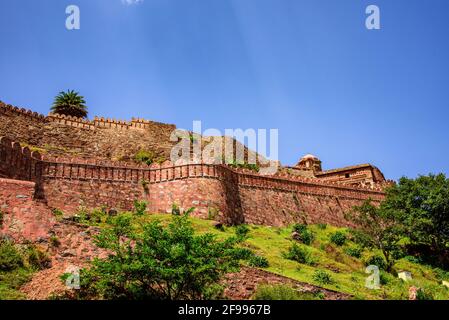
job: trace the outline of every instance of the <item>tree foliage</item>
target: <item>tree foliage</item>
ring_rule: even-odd
[[[66,92],[62,91],[56,96],[51,109],[52,112],[58,114],[77,117],[78,118],[87,118],[87,106],[84,104],[86,103],[83,96],[79,95],[79,93],[73,90],[69,90]]]
[[[418,253],[425,259],[447,268],[449,268],[449,181],[444,174],[433,175],[431,174],[427,176],[420,176],[416,179],[401,178],[398,184],[388,189],[386,198],[382,206],[387,210],[394,213],[397,220],[400,221],[403,227],[403,234],[410,239],[410,243],[409,248],[413,251]]]

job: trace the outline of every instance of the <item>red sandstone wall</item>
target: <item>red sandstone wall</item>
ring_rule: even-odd
[[[383,200],[384,194],[381,188],[369,188],[342,186],[331,182],[320,181],[282,174],[274,177],[262,176],[247,170],[233,170],[228,167],[203,164],[175,165],[167,162],[162,165],[155,164],[149,167],[140,167],[114,166],[110,163],[98,164],[50,161],[41,159],[38,153],[31,154],[27,148],[22,148],[8,139],[0,138],[0,176],[16,179],[36,181],[36,188],[34,197],[46,201],[50,207],[73,213],[83,206],[91,208],[103,206],[127,210],[132,210],[134,200],[145,200],[149,201],[151,211],[168,212],[174,202],[182,208],[197,207],[195,214],[206,218],[210,209],[221,212],[221,220],[229,224],[247,223],[276,225],[280,226],[296,222],[318,223],[323,222],[335,225],[348,225],[343,214],[353,206],[368,198],[378,201]]]
[[[34,200],[35,183],[33,182],[5,179],[0,179],[0,210],[3,214],[4,221],[0,227],[0,233],[8,234],[17,240],[24,238],[30,240],[36,240],[40,238],[47,238],[48,232],[55,222],[55,220],[50,209],[45,204]]]

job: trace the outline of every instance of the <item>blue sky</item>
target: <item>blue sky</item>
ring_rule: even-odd
[[[379,167],[388,178],[396,179],[404,175],[411,177],[432,172],[449,172],[449,1],[445,0],[344,0],[147,0],[130,6],[119,0],[28,0],[12,1],[0,0],[0,100],[47,114],[53,98],[60,90],[73,89],[79,91],[87,100],[91,117],[95,115],[125,119],[135,116],[175,124],[182,128],[191,129],[193,120],[201,120],[204,128],[279,128],[279,157],[283,164],[294,164],[304,153],[313,153],[320,157],[325,169],[369,162]],[[69,31],[65,29],[65,8],[71,4],[79,5],[81,12],[81,30]],[[365,8],[370,4],[378,5],[381,11],[381,30],[368,31],[365,27]]]

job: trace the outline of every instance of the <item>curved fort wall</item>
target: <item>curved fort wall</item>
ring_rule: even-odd
[[[195,216],[206,217],[211,213],[220,213],[220,219],[228,224],[247,223],[281,226],[295,222],[328,223],[335,225],[351,225],[344,218],[344,213],[354,205],[359,204],[364,200],[370,198],[378,202],[383,198],[384,194],[381,186],[373,188],[345,186],[330,182],[325,182],[288,175],[270,176],[262,176],[247,170],[237,170],[221,165],[197,164],[173,164],[167,161],[161,165],[155,164],[151,166],[129,166],[123,163],[103,161],[88,161],[42,157],[38,152],[32,152],[7,138],[0,138],[0,177],[36,182],[35,198],[46,202],[51,207],[74,213],[82,206],[90,208],[103,206],[128,210],[132,209],[134,200],[147,200],[151,212],[169,212],[173,203],[177,203],[181,208],[196,207]]]

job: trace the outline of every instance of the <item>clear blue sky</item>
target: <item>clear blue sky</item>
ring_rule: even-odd
[[[182,128],[191,129],[193,120],[201,120],[206,128],[278,128],[280,137],[279,157],[283,164],[294,164],[304,153],[313,153],[320,157],[325,168],[331,168],[369,162],[379,167],[388,178],[449,171],[449,1],[441,0],[148,0],[136,5],[126,5],[120,0],[0,0],[0,100],[47,114],[53,98],[61,90],[74,89],[85,95],[91,116],[96,115],[126,119],[136,116],[175,124]],[[70,4],[79,5],[81,12],[81,31],[65,30],[65,7]],[[381,12],[381,30],[371,32],[365,28],[365,8],[370,4],[379,5]]]

